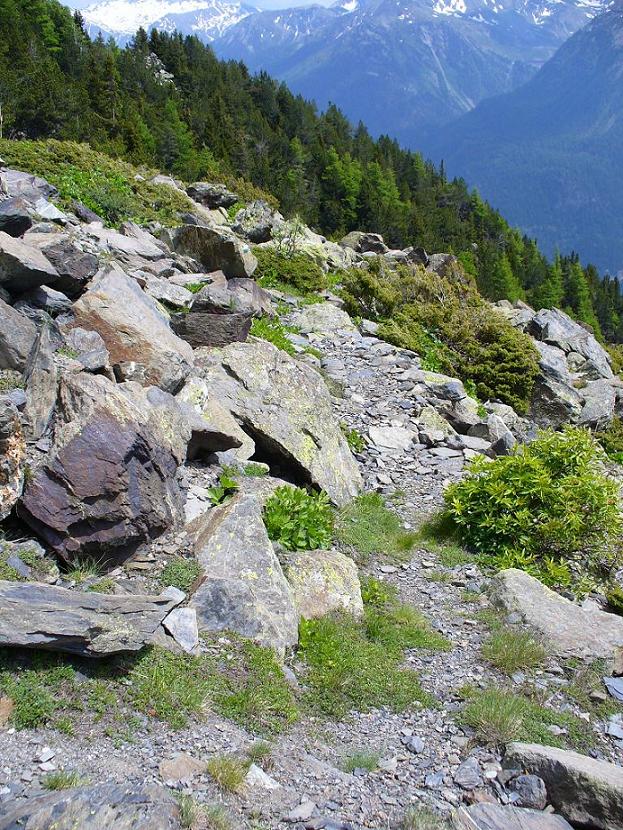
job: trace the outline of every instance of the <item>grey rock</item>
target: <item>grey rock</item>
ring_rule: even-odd
[[[606,687],[611,697],[619,701],[623,701],[623,677],[604,677],[603,680]]]
[[[592,333],[558,309],[541,309],[533,318],[528,325],[528,331],[536,338],[559,348],[567,354],[573,352],[580,354],[591,363],[602,378],[609,378],[613,376],[608,353],[597,341]]]
[[[580,416],[584,402],[583,396],[574,388],[549,376],[540,375],[536,378],[531,405],[531,416],[541,425],[557,428],[569,422],[576,422]]]
[[[56,289],[73,299],[79,296],[87,283],[98,271],[98,258],[93,254],[83,252],[68,238],[64,235],[53,234],[52,239],[47,239],[48,235],[37,235],[36,239],[29,236],[29,240],[35,242],[41,251],[57,270],[58,277],[53,284]]]
[[[221,207],[226,209],[236,204],[239,200],[238,195],[228,190],[225,185],[206,182],[196,182],[188,187],[186,191],[190,198],[210,209],[215,209]]]
[[[307,552],[288,552],[283,555],[282,562],[294,603],[300,616],[306,619],[321,617],[336,611],[346,612],[356,617],[363,616],[363,604],[357,566],[353,560],[336,550],[316,550]]]
[[[608,380],[598,380],[587,383],[581,392],[586,400],[578,419],[578,424],[595,429],[605,429],[612,420],[615,412],[616,396],[615,389]]]
[[[0,232],[0,287],[15,295],[24,293],[40,285],[52,283],[58,279],[58,273],[52,264],[37,248],[30,245],[20,239],[16,239],[1,231]]]
[[[499,572],[490,582],[490,592],[492,603],[510,613],[518,613],[523,621],[541,634],[553,654],[562,658],[575,657],[594,660],[600,658],[611,660],[617,647],[623,646],[623,618],[598,610],[583,608],[555,593],[527,573],[516,569],[509,569]]]
[[[468,758],[459,766],[454,775],[454,782],[463,789],[468,790],[474,790],[482,784],[482,776],[480,771],[480,767],[476,758],[472,756]]]
[[[5,191],[10,197],[20,196],[24,198],[28,201],[35,201],[40,198],[49,198],[58,195],[57,189],[42,178],[33,175],[26,172],[10,169],[5,169],[0,172],[0,192]]]
[[[135,361],[144,367],[144,383],[158,385],[166,391],[174,392],[179,389],[193,364],[193,354],[190,346],[174,334],[153,300],[141,291],[138,285],[117,266],[112,265],[101,270],[83,296],[74,303],[75,324],[80,327],[97,331],[103,337],[112,365]]]
[[[64,224],[67,222],[67,218],[66,214],[59,210],[54,204],[43,197],[39,197],[34,204],[34,211],[42,220]]]
[[[182,648],[186,653],[192,653],[198,645],[199,638],[197,619],[195,608],[175,608],[163,619],[162,624],[167,632]]]
[[[544,810],[547,804],[547,790],[543,779],[535,775],[529,774],[522,774],[512,779],[509,786],[518,796],[515,806],[526,808],[531,808],[537,810]]]
[[[467,807],[461,807],[453,817],[452,827],[456,830],[572,830],[571,825],[562,817],[534,810],[490,804],[477,804]]]
[[[8,806],[0,817],[0,830],[17,830],[26,826],[31,830],[50,830],[52,825],[57,830],[101,830],[105,827],[109,830],[179,830],[179,804],[173,793],[162,787],[151,785],[140,786],[136,785],[101,784],[77,789],[63,790],[36,796]]]
[[[257,261],[247,245],[228,229],[189,225],[183,225],[171,231],[167,231],[164,237],[172,249],[178,253],[191,257],[199,263],[206,272],[221,270],[227,278],[247,278],[252,276],[257,266]]]
[[[147,273],[144,288],[145,293],[157,301],[164,304],[167,308],[188,310],[192,304],[194,297],[192,293],[182,286],[173,283],[165,279]]]
[[[335,504],[343,504],[359,493],[362,486],[361,476],[332,410],[331,399],[324,381],[314,369],[264,341],[254,339],[246,343],[234,343],[221,350],[199,350],[195,356],[210,393],[231,413],[255,442],[258,459],[282,464],[300,480],[315,484],[326,491]]]
[[[37,337],[37,329],[33,322],[0,298],[0,369],[9,369],[23,372],[25,368],[31,351]]]
[[[4,232],[13,237],[20,237],[32,226],[33,222],[28,203],[22,197],[11,197],[0,202],[0,231]]]
[[[165,254],[158,241],[153,237],[145,232],[140,235],[129,236],[108,228],[102,227],[97,223],[93,223],[84,227],[84,229],[102,252],[111,254],[120,260],[126,262],[136,259],[150,261],[154,261],[165,258]]]
[[[3,610],[0,620],[0,645],[5,646],[42,649],[67,652],[92,657],[139,650],[148,642],[173,606],[172,601],[166,598],[135,595],[110,595],[72,590],[40,583],[0,581],[0,598]]]
[[[266,531],[262,517],[262,501],[250,494],[238,494],[228,504],[214,509],[200,516],[193,527],[194,551],[203,571],[204,579],[191,597],[190,606],[196,610],[200,630],[217,631],[232,631],[274,649],[282,655],[286,648],[295,645],[298,639],[298,615],[287,582]]]
[[[59,374],[54,357],[54,336],[50,326],[42,326],[25,370],[26,398],[25,417],[28,424],[29,439],[38,440],[46,431],[51,422],[56,404]]]
[[[69,311],[71,307],[71,300],[63,293],[47,286],[39,286],[39,287],[23,295],[14,306],[19,310],[24,302],[35,308],[44,310],[52,317]]]
[[[264,243],[272,239],[274,231],[283,224],[283,217],[275,211],[264,200],[255,200],[236,213],[232,227],[235,233],[244,237],[254,244]]]
[[[84,329],[80,327],[74,327],[68,330],[65,336],[67,347],[76,353],[76,358],[87,371],[96,372],[105,369],[109,366],[109,354],[103,339],[98,332]]]
[[[347,313],[331,303],[316,303],[305,307],[293,317],[292,324],[304,334],[315,333],[333,334],[337,331],[355,331],[356,327]]]
[[[0,521],[4,520],[10,513],[21,494],[24,480],[24,466],[26,455],[26,448],[20,418],[17,410],[13,403],[5,397],[0,397]]]
[[[542,373],[551,377],[564,384],[571,385],[572,379],[565,352],[561,349],[547,343],[535,340],[534,344],[539,354],[539,366]]]
[[[403,427],[383,427],[371,426],[368,431],[370,439],[374,445],[382,449],[398,450],[405,451],[413,444],[416,434],[410,429]]]
[[[535,744],[511,743],[507,748],[504,760],[504,766],[519,767],[543,779],[547,788],[549,800],[556,810],[573,825],[595,828],[595,830],[623,830],[623,768],[607,762],[593,759],[575,752]]]
[[[364,253],[369,252],[377,254],[385,254],[389,250],[381,235],[374,233],[368,233],[360,231],[353,231],[341,239],[339,243],[342,247],[351,249],[357,253]]]

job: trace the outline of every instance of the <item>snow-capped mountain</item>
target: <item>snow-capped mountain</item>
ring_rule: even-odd
[[[288,83],[290,87],[324,106],[330,101],[338,104],[353,121],[363,120],[374,134],[388,133],[416,147],[422,129],[446,123],[475,107],[480,100],[512,90],[529,79],[563,42],[609,4],[609,0],[340,0],[332,6],[259,12],[242,20],[213,43],[219,56],[243,60],[253,70],[263,69]]]
[[[88,31],[93,35],[101,31],[105,36],[113,36],[118,42],[123,43],[130,39],[140,27],[171,32],[177,30],[184,34],[193,34],[208,42],[212,41],[221,36],[232,26],[257,10],[252,6],[232,0],[102,0],[89,6],[81,12],[87,24]]]

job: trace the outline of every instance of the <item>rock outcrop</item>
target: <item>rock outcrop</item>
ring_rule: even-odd
[[[211,395],[228,409],[255,443],[258,457],[290,470],[296,478],[324,489],[336,504],[343,504],[359,493],[362,485],[359,471],[332,411],[329,393],[320,375],[311,367],[290,357],[266,341],[253,340],[246,343],[234,343],[221,350],[197,350],[196,356],[197,365]]]
[[[164,235],[172,250],[196,260],[205,272],[222,271],[227,278],[251,278],[257,266],[257,261],[247,245],[228,229],[193,225],[182,225]]]
[[[49,260],[37,249],[26,244],[20,239],[16,239],[0,230],[0,287],[12,294],[19,295],[40,285],[52,283],[58,278],[58,273]]]
[[[552,653],[561,658],[573,657],[594,660],[600,658],[610,660],[614,658],[615,650],[623,645],[623,617],[591,608],[584,608],[552,591],[535,578],[520,570],[508,569],[499,573],[492,579],[490,590],[492,602],[509,613],[518,614],[522,620],[541,635]]]
[[[619,766],[582,755],[576,752],[549,747],[538,744],[511,743],[507,748],[504,760],[505,767],[524,769],[539,776],[545,783],[550,801],[556,810],[575,827],[590,828],[597,830],[623,830],[623,769]]]
[[[286,578],[289,584],[295,606],[300,616],[306,620],[321,617],[336,611],[342,611],[358,618],[363,615],[363,604],[357,566],[353,560],[336,550],[316,550],[305,552],[287,552],[282,555],[282,561]]]

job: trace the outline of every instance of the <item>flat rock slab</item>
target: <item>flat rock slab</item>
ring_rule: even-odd
[[[575,826],[590,828],[594,830],[623,830],[623,768],[604,761],[599,761],[578,753],[537,744],[511,743],[507,748],[503,766],[514,769],[520,768],[538,776],[545,782],[550,802],[561,815]]]
[[[0,232],[0,286],[12,294],[21,294],[40,285],[54,282],[58,277],[58,273],[49,260],[36,248],[30,246],[20,239],[16,239],[1,231]]]
[[[558,658],[577,657],[583,659],[612,659],[617,648],[623,646],[623,618],[613,614],[582,607],[560,596],[545,586],[540,581],[518,569],[507,569],[498,573],[492,580],[490,591],[492,602],[510,613],[518,613],[524,621],[542,635],[550,651]]]
[[[330,302],[308,305],[294,317],[293,324],[304,334],[312,333],[333,334],[337,331],[355,331],[356,327],[347,313]]]
[[[54,650],[94,657],[139,650],[149,641],[160,624],[177,603],[169,598],[135,595],[109,595],[71,590],[41,583],[0,581],[0,646],[6,646]]]
[[[17,806],[0,806],[0,830],[52,830],[103,830],[179,830],[180,824],[178,803],[173,793],[162,787],[152,785],[134,788],[115,784],[104,784],[93,786],[59,791],[25,800]]]
[[[539,811],[491,804],[479,804],[459,809],[453,818],[453,827],[457,830],[572,830],[571,826],[564,818]]]

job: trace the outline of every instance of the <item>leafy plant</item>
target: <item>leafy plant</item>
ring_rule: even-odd
[[[340,424],[340,428],[351,450],[356,453],[362,453],[366,448],[366,443],[363,437],[355,428],[350,428],[346,423],[342,422]]]
[[[229,471],[222,470],[219,476],[218,483],[208,489],[208,495],[212,505],[217,506],[225,503],[231,499],[234,494],[238,491],[239,485],[237,481]]]
[[[283,486],[278,488],[266,502],[263,515],[269,538],[289,550],[311,550],[325,548],[331,544],[333,531],[334,513],[326,493],[322,492],[318,493],[295,487]]]
[[[619,464],[623,464],[623,421],[620,417],[616,416],[611,422],[605,430],[596,433],[595,437],[601,445],[609,458]]]
[[[544,432],[532,444],[520,446],[512,454],[489,463],[475,459],[467,476],[447,489],[445,494],[447,513],[467,544],[495,567],[520,567],[551,582],[567,583],[571,577],[570,564],[577,559],[580,573],[598,571],[604,562],[611,564],[619,558],[618,538],[621,527],[617,485],[605,476],[598,466],[604,453],[587,430],[567,426],[562,433]]]
[[[623,588],[617,585],[608,589],[606,593],[606,598],[608,605],[613,612],[623,617]]]

